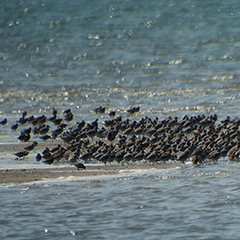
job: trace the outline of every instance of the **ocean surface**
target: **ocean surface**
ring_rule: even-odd
[[[99,117],[99,122],[110,118],[107,113],[113,110],[124,119],[139,120],[143,117],[157,117],[161,120],[169,116],[181,118],[185,115],[218,114],[218,122],[228,116],[232,118],[240,116],[240,2],[236,0],[228,1],[197,0],[176,1],[172,0],[150,1],[136,0],[116,1],[98,0],[84,1],[6,0],[0,2],[0,120],[8,118],[8,124],[0,127],[0,143],[17,141],[18,132],[12,132],[11,127],[25,110],[29,116],[51,115],[53,106],[57,109],[60,117],[64,110],[71,108],[74,115],[74,121],[92,121]],[[0,187],[0,239],[70,239],[75,238],[86,239],[240,239],[239,225],[240,213],[239,163],[230,163],[224,158],[218,163],[195,168],[191,164],[169,170],[159,170],[125,173],[121,176],[98,177],[86,179],[68,179],[37,183],[6,185]],[[141,111],[130,116],[125,110],[139,105]],[[106,114],[95,114],[92,109],[101,106],[106,107]]]

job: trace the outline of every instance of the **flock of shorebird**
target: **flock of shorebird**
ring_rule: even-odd
[[[98,119],[92,122],[78,122],[66,130],[68,125],[62,121],[69,122],[73,120],[73,114],[70,109],[64,110],[64,118],[58,118],[55,107],[52,111],[52,117],[48,118],[44,115],[37,117],[32,116],[27,118],[27,113],[23,112],[21,118],[11,127],[15,132],[19,124],[31,124],[35,127],[30,127],[22,131],[18,139],[24,142],[28,142],[31,138],[30,134],[32,133],[39,136],[42,140],[46,141],[49,139],[62,139],[63,143],[52,149],[46,148],[40,153],[36,154],[36,160],[49,164],[65,159],[70,163],[79,169],[85,169],[85,165],[78,161],[90,162],[94,160],[105,164],[113,162],[121,163],[138,162],[143,161],[151,163],[157,163],[169,161],[179,161],[183,163],[190,159],[194,165],[207,161],[212,161],[216,162],[220,157],[228,157],[229,160],[240,160],[240,116],[231,120],[229,116],[219,122],[216,114],[207,116],[203,115],[193,116],[185,116],[181,119],[169,116],[165,119],[161,120],[157,117],[153,118],[145,117],[138,121],[132,121],[128,119],[123,120],[121,116],[115,118],[115,110],[109,113],[110,119],[104,121],[102,127],[99,126]],[[30,145],[24,148],[24,150],[14,154],[19,158],[24,158],[38,145],[37,141],[33,141]],[[93,110],[96,114],[101,114],[105,113],[105,107],[99,107]],[[128,114],[133,114],[139,111],[140,107],[135,107],[127,110]],[[58,127],[49,134],[50,126],[47,124],[48,120]],[[7,125],[7,119],[3,119],[0,124]]]

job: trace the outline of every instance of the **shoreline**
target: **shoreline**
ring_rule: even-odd
[[[89,177],[93,176],[110,175],[119,175],[124,172],[132,172],[136,170],[158,169],[162,169],[176,167],[180,164],[171,162],[165,163],[152,164],[146,163],[142,163],[123,165],[118,164],[106,165],[106,166],[102,163],[97,163],[83,164],[86,166],[86,170],[78,169],[74,166],[64,163],[53,165],[49,165],[35,162],[35,156],[37,152],[41,150],[47,146],[51,148],[55,147],[59,144],[63,144],[63,141],[59,140],[52,142],[41,142],[40,140],[34,151],[35,152],[30,153],[26,160],[20,160],[17,162],[13,159],[17,158],[12,153],[20,151],[27,146],[32,142],[0,142],[0,184],[2,185],[15,183],[18,184],[41,181],[47,179],[52,179],[74,177]]]
[[[159,169],[163,169],[175,167],[179,166],[179,164],[169,163],[164,163],[151,165],[143,163],[145,164],[126,165],[122,166],[123,165],[112,165],[106,166],[103,164],[92,164],[86,165],[86,170],[78,170],[73,166],[65,167],[64,165],[58,166],[44,166],[32,167],[32,164],[29,168],[22,166],[22,169],[14,169],[16,168],[8,169],[8,168],[0,170],[0,184],[2,185],[14,183],[25,183],[41,181],[47,179],[56,179],[61,177],[66,178],[73,176],[74,177],[84,177],[106,175],[104,176],[111,175],[116,175],[116,176],[120,174],[124,171],[129,172],[136,170]]]

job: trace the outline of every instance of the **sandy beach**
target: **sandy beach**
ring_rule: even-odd
[[[124,171],[131,171],[139,169],[143,170],[155,168],[160,169],[168,168],[178,166],[174,164],[157,164],[153,165],[145,164],[118,166],[114,165],[110,166],[104,166],[104,164],[96,164],[86,165],[86,170],[78,170],[73,166],[64,167],[62,166],[57,167],[53,166],[46,166],[42,167],[38,165],[38,167],[34,167],[33,168],[31,164],[30,167],[17,169],[7,168],[3,169],[3,166],[8,167],[0,164],[0,167],[2,167],[2,170],[0,170],[0,184],[18,183],[22,183],[40,181],[46,179],[53,179],[62,177],[67,178],[71,176],[83,177],[101,175],[115,175],[119,174]]]
[[[117,175],[124,171],[132,171],[142,169],[142,170],[156,168],[160,169],[173,167],[178,165],[171,163],[152,164],[154,165],[147,164],[120,165],[109,165],[105,166],[104,164],[85,164],[87,170],[79,170],[74,166],[69,165],[64,163],[52,165],[42,164],[43,163],[36,164],[36,162],[30,164],[26,163],[25,164],[26,160],[22,160],[8,164],[3,160],[15,161],[16,157],[12,154],[19,151],[31,143],[26,143],[10,142],[8,143],[0,143],[0,160],[0,184],[21,183],[33,182],[40,181],[46,179],[53,179],[62,177],[67,178],[71,176],[78,177],[83,177],[101,175]],[[38,152],[40,152],[47,146],[52,148],[58,144],[62,144],[62,141],[55,141],[53,142],[39,142],[37,147],[35,149],[34,153],[31,153],[30,157],[34,157]]]

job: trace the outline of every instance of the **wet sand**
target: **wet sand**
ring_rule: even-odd
[[[22,183],[33,182],[44,180],[60,178],[67,178],[72,176],[75,177],[83,177],[105,175],[117,175],[123,172],[138,170],[143,170],[155,168],[161,169],[173,167],[177,166],[180,164],[169,163],[153,164],[153,165],[142,163],[144,164],[120,165],[109,165],[105,166],[104,164],[83,164],[86,166],[86,170],[78,169],[74,166],[69,165],[65,163],[58,164],[54,165],[48,165],[41,163],[33,163],[29,164],[24,162],[26,160],[22,160],[17,163],[13,162],[15,164],[8,164],[1,160],[15,161],[16,157],[12,154],[19,151],[22,151],[24,147],[30,145],[30,142],[24,143],[20,142],[6,142],[4,143],[0,143],[0,184]],[[52,142],[51,141],[47,142],[39,142],[37,147],[34,149],[34,153],[29,154],[35,156],[39,152],[41,152],[47,145],[50,149],[59,144],[63,144],[63,141],[56,141]]]
[[[90,166],[86,165],[86,170],[78,170],[73,166],[64,167],[44,166],[44,168],[39,167],[35,168],[26,168],[22,167],[21,169],[4,169],[0,170],[0,184],[19,183],[23,183],[40,181],[42,180],[60,178],[60,177],[67,178],[71,176],[78,177],[82,177],[102,175],[117,175],[124,171],[131,171],[139,169],[143,170],[155,168],[160,169],[168,168],[173,167],[178,165],[176,164],[170,164],[157,164],[151,165],[147,164],[129,165],[124,165],[126,166],[118,165],[106,166],[99,164],[95,164],[97,165],[91,164]]]

